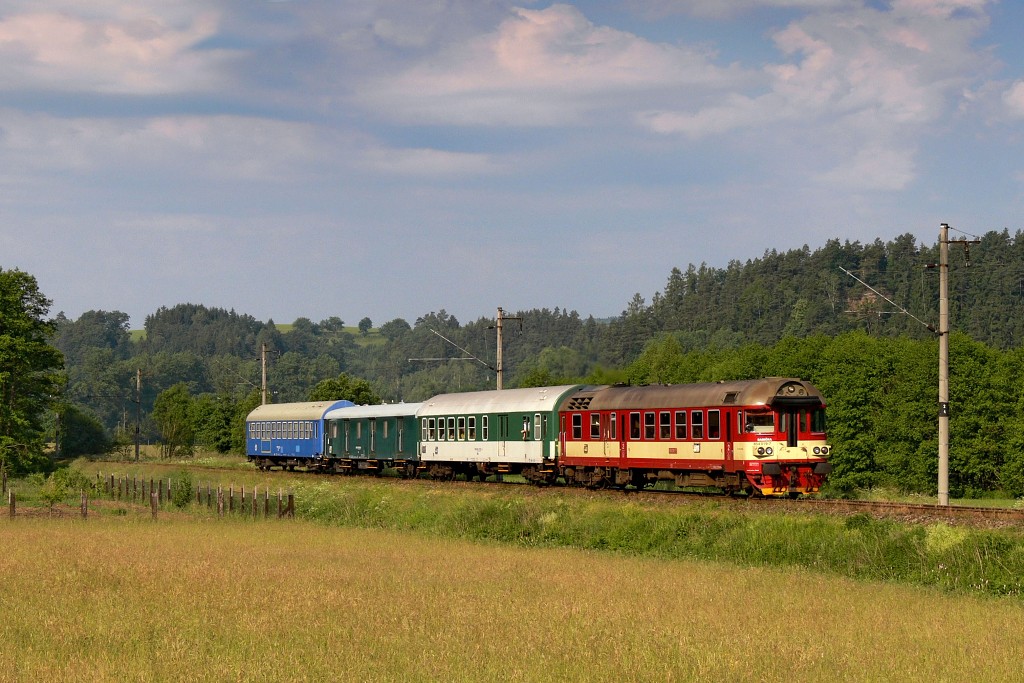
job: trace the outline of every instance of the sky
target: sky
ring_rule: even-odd
[[[830,239],[870,242],[910,233],[931,246],[942,222],[972,235],[1024,228],[1024,3],[1011,0],[597,0],[556,3],[491,0],[175,0],[4,0],[0,13],[0,268],[28,271],[57,312],[75,319],[88,310],[122,311],[136,330],[160,307],[192,302],[286,324],[298,318],[387,321],[445,310],[464,322],[506,311],[560,307],[600,318],[619,315],[637,292],[647,300],[663,289],[673,268],[760,258],[769,249],[820,248]]]

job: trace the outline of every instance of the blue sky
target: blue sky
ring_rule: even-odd
[[[376,324],[444,309],[465,321],[507,310],[557,306],[600,317],[617,315],[637,292],[647,299],[662,289],[672,268],[759,258],[767,249],[817,248],[831,238],[865,242],[909,233],[932,245],[943,222],[973,234],[1024,227],[1024,2],[977,0],[598,0],[567,3],[454,0],[218,2],[214,1],[6,0],[0,13],[0,267],[29,271],[58,310],[73,318],[91,309],[126,311],[137,328],[158,308],[191,301],[281,322],[337,316],[351,324],[368,315]]]

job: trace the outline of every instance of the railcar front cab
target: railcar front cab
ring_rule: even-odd
[[[747,492],[775,496],[787,494],[794,496],[819,491],[832,467],[826,459],[831,450],[826,440],[824,406],[820,396],[808,390],[804,383],[792,381],[782,384],[763,406],[746,406],[739,413],[737,423],[744,427],[735,437],[735,459],[744,461],[744,473],[748,483]]]

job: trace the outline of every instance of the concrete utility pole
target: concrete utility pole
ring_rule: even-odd
[[[949,445],[949,380],[948,375],[949,337],[948,279],[949,225],[944,223],[940,225],[939,246],[939,321],[937,333],[939,337],[938,424],[938,505],[949,506],[949,475],[948,471]]]
[[[496,327],[497,333],[496,372],[496,386],[497,390],[503,390],[503,320],[517,320],[522,322],[522,317],[508,317],[504,316],[502,307],[498,307],[497,312]]]
[[[966,263],[970,265],[969,248],[970,244],[978,244],[981,240],[950,240],[948,235],[950,227],[944,222],[940,225],[939,246],[939,323],[937,332],[939,336],[938,457],[938,505],[949,506],[949,424],[950,414],[949,391],[949,306],[948,297],[949,243],[964,244]]]
[[[265,342],[261,344],[261,362],[262,374],[261,397],[261,404],[266,406],[268,396],[267,373],[267,344]]]
[[[135,436],[135,461],[138,462],[140,457],[140,448],[141,396],[142,370],[137,368],[136,383],[136,413]]]

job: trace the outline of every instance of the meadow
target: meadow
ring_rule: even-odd
[[[698,681],[1015,681],[1024,655],[1024,604],[1017,598],[948,594],[933,589],[850,579],[799,569],[736,566],[729,563],[624,556],[595,550],[515,547],[492,541],[468,541],[404,531],[343,528],[300,520],[257,521],[178,513],[164,515],[156,522],[134,515],[55,519],[35,518],[0,519],[0,681],[82,680],[97,681]]]
[[[175,495],[191,514],[212,515],[211,507],[194,505],[194,486],[233,488],[238,506],[241,489],[271,491],[271,511],[277,512],[276,492],[294,492],[295,517],[327,526],[415,532],[432,538],[498,543],[521,548],[572,548],[633,557],[730,563],[738,567],[795,568],[849,578],[938,588],[946,591],[1024,597],[1024,528],[1014,525],[991,529],[937,523],[917,524],[859,514],[848,516],[816,514],[794,508],[752,505],[722,497],[588,492],[577,489],[364,477],[346,477],[277,472],[260,472],[243,463],[225,466],[195,462],[181,465],[76,462],[73,469],[82,482],[105,481],[111,472],[131,477],[162,477],[185,483],[184,496]],[[31,506],[32,488],[19,481],[20,495]],[[115,512],[127,513],[132,504],[110,501]]]

